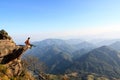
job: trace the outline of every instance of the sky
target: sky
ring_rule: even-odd
[[[31,37],[32,42],[33,41],[37,41],[49,38],[57,38],[64,39],[77,38],[75,39],[81,38],[85,39],[104,38],[120,38],[120,0],[0,0],[0,29],[2,29],[6,30],[9,34],[9,35],[13,37],[13,41],[14,39],[17,43],[21,42],[25,42],[24,41],[27,37]]]

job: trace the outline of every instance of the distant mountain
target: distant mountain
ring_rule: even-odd
[[[90,50],[95,48],[97,47],[93,44],[86,41],[84,41],[78,44],[74,45],[78,50],[83,49],[89,49]]]
[[[64,74],[67,69],[71,66],[72,62],[71,56],[70,56],[65,53],[62,52],[57,55],[53,55],[53,57],[48,59],[49,60],[45,60],[48,66],[48,72],[47,70],[48,73],[57,74]]]
[[[73,50],[74,52],[74,47],[73,47],[65,42],[65,41],[58,39],[47,39],[42,41],[36,42],[34,42],[34,45],[36,45],[36,47],[34,47],[27,52],[27,54],[30,54],[41,57],[47,54],[47,53],[52,54],[50,53],[55,53],[56,54],[60,52],[65,52],[71,54],[72,54]]]
[[[85,42],[83,42],[77,45],[68,44],[65,40],[55,39],[47,39],[42,41],[36,42],[33,44],[37,46],[35,47],[34,47],[25,53],[31,55],[38,57],[41,61],[45,62],[48,67],[49,67],[49,71],[47,72],[54,73],[64,73],[66,69],[67,69],[70,64],[72,64],[73,60],[73,58],[76,59],[73,57],[77,57],[76,58],[91,50],[91,49],[86,50],[88,49],[86,48],[93,48],[93,45],[89,43]]]
[[[97,47],[91,43],[84,41],[78,44],[74,45],[71,46],[74,46],[76,50],[72,53],[73,55],[74,60],[75,59],[81,56],[82,55],[86,54],[87,53]]]
[[[97,48],[80,57],[74,61],[74,63],[69,70],[69,71],[71,70],[75,71],[82,72],[96,73],[100,75],[105,75],[109,77],[111,77],[120,78],[120,58],[119,56],[120,54],[116,51],[111,48],[106,46],[101,46],[103,47]]]
[[[115,42],[110,45],[109,46],[116,50],[120,51],[120,41],[117,41]]]
[[[33,55],[37,57],[46,64],[49,68],[50,69],[46,72],[51,73],[57,74],[64,73],[67,68],[72,61],[72,52],[76,51],[75,50],[74,46],[72,46],[68,44],[63,40],[57,39],[47,39],[39,42],[35,42],[36,47],[34,47],[27,52],[26,54],[28,54]]]
[[[78,44],[84,41],[85,40],[77,39],[68,39],[70,40],[65,40],[66,43],[74,45]]]
[[[37,42],[33,43],[37,46],[29,50],[26,54],[28,54],[33,55],[37,57],[42,61],[48,66],[48,70],[45,72],[49,73],[58,74],[63,74],[67,72],[75,72],[73,71],[80,73],[86,74],[87,73],[94,73],[100,75],[104,75],[110,77],[120,78],[120,55],[119,53],[115,48],[117,49],[119,46],[118,44],[116,48],[115,46],[119,43],[117,42],[114,47],[113,44],[109,47],[108,46],[104,46],[97,48],[96,47],[96,46],[90,43],[85,41],[81,42],[78,44],[72,44],[68,43],[64,40],[56,39],[47,39],[42,41]]]
[[[95,41],[95,40],[91,42],[93,43],[97,46],[99,47],[102,46],[106,46],[111,45],[111,44],[116,42],[119,41],[120,41],[120,39],[109,39],[111,40],[107,39],[109,40],[101,40]]]
[[[73,59],[75,59],[87,53],[93,49],[87,49],[83,48],[79,50],[77,50],[74,52],[73,53]]]
[[[89,51],[95,48],[96,46],[90,43],[86,42],[85,41],[78,44],[73,45],[69,43],[68,44],[65,40],[57,39],[47,39],[42,41],[36,42],[34,42],[34,45],[36,45],[36,47],[34,47],[26,53],[37,55],[35,56],[41,56],[45,54],[47,51],[50,55],[50,51],[48,50],[53,50],[53,53],[63,52],[67,53],[72,56],[75,54],[78,54],[74,52],[78,51],[83,50],[83,49],[87,51],[84,52]]]

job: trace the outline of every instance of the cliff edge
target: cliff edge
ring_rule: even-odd
[[[23,70],[21,62],[21,55],[28,49],[27,46],[23,46],[17,45],[16,44],[8,34],[5,30],[0,30],[0,80],[2,79],[3,80],[12,80],[10,79],[16,77],[21,76],[21,74],[23,74]],[[29,78],[27,78],[25,79],[34,80],[32,77],[30,79],[30,75]],[[18,80],[20,79],[15,78]],[[22,75],[23,76],[25,75]]]

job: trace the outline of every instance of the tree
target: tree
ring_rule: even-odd
[[[23,57],[22,62],[24,69],[28,69],[30,71],[35,75],[39,75],[40,73],[45,71],[46,69],[46,67],[44,63],[40,61],[37,57],[31,55],[27,55]]]

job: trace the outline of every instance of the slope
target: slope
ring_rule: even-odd
[[[118,55],[119,55],[119,53],[111,48],[106,46],[102,46],[102,47],[95,49],[86,54],[82,56],[77,59],[76,60],[74,64],[69,70],[77,71],[81,72],[85,73],[83,72],[96,73],[102,75],[107,75],[105,76],[111,77],[120,78],[120,59]]]

